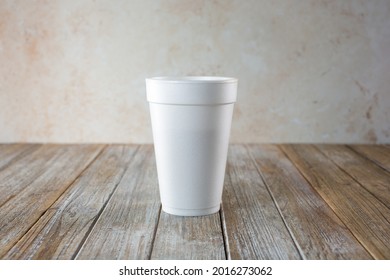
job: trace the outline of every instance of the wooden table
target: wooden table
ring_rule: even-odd
[[[256,144],[244,145],[236,144],[230,145],[225,180],[222,209],[218,214],[200,217],[180,217],[169,215],[161,211],[153,146],[149,145],[107,145],[1,144],[0,149],[0,258],[5,259],[390,259],[390,147],[386,145],[264,145]]]

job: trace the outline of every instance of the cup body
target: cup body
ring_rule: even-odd
[[[212,214],[219,211],[221,202],[233,108],[237,93],[237,79],[218,77],[184,77],[180,78],[160,77],[146,79],[147,93],[147,98],[149,102],[160,194],[162,205],[162,210],[166,213],[183,216],[196,216]]]

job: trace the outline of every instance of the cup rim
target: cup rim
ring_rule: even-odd
[[[213,76],[158,76],[156,77],[146,78],[146,80],[159,82],[170,83],[237,83],[238,79],[236,78],[231,77]]]

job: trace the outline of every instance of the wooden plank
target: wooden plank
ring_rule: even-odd
[[[349,145],[350,148],[363,155],[377,164],[383,168],[390,172],[390,147],[387,145]]]
[[[20,160],[12,161],[5,169],[0,172],[0,207],[9,201],[16,198],[20,193],[23,190],[28,187],[32,189],[26,193],[35,192],[34,188],[36,188],[42,180],[54,179],[58,177],[49,178],[53,174],[62,176],[61,175],[65,165],[74,179],[86,164],[91,160],[91,156],[96,156],[96,147],[92,147],[92,150],[87,151],[86,158],[84,158],[83,150],[83,146],[53,145],[44,145],[28,154]],[[74,158],[78,159],[80,166],[72,167],[72,162]],[[81,159],[78,153],[81,152]],[[32,182],[36,181],[37,180],[31,187]],[[57,178],[62,180],[62,177]]]
[[[295,167],[280,150],[276,145],[249,145],[249,150],[253,157],[271,193],[274,200],[283,216],[284,220],[299,248],[302,256],[306,259],[373,259],[370,255],[337,216],[321,197],[304,178]]]
[[[6,159],[8,156],[12,156],[15,152],[17,154],[19,150],[23,148],[24,145],[15,143],[11,144],[12,143],[8,144],[0,144],[0,164],[1,164],[5,156]]]
[[[137,148],[136,146],[107,146],[99,156],[77,179],[37,222],[31,229],[9,252],[5,257],[7,259],[71,259],[75,255],[96,221],[102,210],[105,206],[115,188],[120,181]]]
[[[365,188],[380,200],[384,204],[390,209],[390,173],[386,171],[371,161],[366,159],[347,147],[339,145],[315,145],[320,150],[338,166],[357,181]]]
[[[0,172],[13,162],[18,160],[37,149],[42,145],[39,144],[0,144]]]
[[[193,217],[182,217],[172,215],[162,212],[161,215],[152,254],[152,259],[173,259],[196,260],[213,259],[215,260],[226,259],[220,217],[219,213],[205,216]]]
[[[81,249],[76,258],[79,259],[149,259],[151,253],[153,240],[158,222],[160,210],[160,203],[154,154],[152,145],[143,145],[138,151],[131,162],[116,190]]]
[[[22,192],[7,200],[0,208],[0,258],[30,229],[30,228],[40,217],[68,187],[99,153],[102,147],[99,145],[46,145],[34,153],[35,161],[25,160],[20,161],[26,163],[31,171],[24,168],[23,164],[19,167],[24,170],[31,180]],[[18,181],[19,176],[15,175],[15,181],[7,185],[10,192],[15,188],[19,187],[19,183],[27,184],[28,181],[22,180],[22,182]],[[46,163],[43,155],[51,154]],[[18,161],[16,166],[20,166]],[[6,171],[12,167],[10,167],[3,171]],[[13,164],[12,169],[16,167]]]
[[[272,199],[246,147],[239,145],[231,145],[229,151],[223,198],[223,224],[225,231],[225,240],[227,240],[228,254],[228,259],[300,259],[301,257]]]
[[[335,164],[312,145],[281,145],[284,151],[311,184],[366,249],[375,259],[390,259],[390,210],[379,201],[369,192],[363,188],[352,178],[338,167]]]

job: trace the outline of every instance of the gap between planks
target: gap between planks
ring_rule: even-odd
[[[245,146],[236,144],[229,145],[229,152],[225,178],[223,198],[222,200],[223,206],[224,228],[229,250],[229,259],[302,259],[293,240],[276,207],[258,171]]]
[[[91,231],[80,250],[76,258],[79,259],[146,259],[150,258],[151,250],[159,217],[160,209],[160,203],[158,194],[156,173],[153,154],[153,148],[149,145],[142,145],[134,155],[110,200]]]
[[[251,155],[257,165],[259,171],[262,176],[287,227],[301,254],[304,259],[370,259],[371,257],[358,241],[345,226],[339,218],[311,185],[277,145],[262,145],[250,145]]]
[[[292,239],[297,250],[299,254],[302,259],[306,259],[306,256],[300,245],[297,241],[294,234],[293,234],[291,229],[285,218],[277,201],[273,193],[270,188],[270,186],[267,182],[266,178],[260,168],[260,167],[254,157],[253,152],[249,147],[249,145],[245,145],[246,149],[247,149],[251,159],[255,165],[257,169],[260,178],[267,189],[268,192],[276,208],[277,209],[282,220],[290,235],[291,239]]]
[[[360,242],[373,257],[379,259],[386,259],[390,257],[389,243],[390,245],[389,224],[390,210],[385,206],[374,196],[359,184],[351,177],[336,165],[315,147],[312,145],[296,145],[282,145],[283,150],[311,184]]]
[[[390,146],[388,145],[347,145],[348,148],[361,155],[368,159],[387,171],[390,172]]]
[[[34,228],[23,237],[17,245],[10,251],[9,256],[13,258],[44,259],[70,259],[75,256],[91,230],[91,227],[99,216],[101,209],[121,178],[137,147],[133,145],[127,148],[120,145],[109,145],[104,147],[98,157],[80,174],[78,178],[56,202],[50,209],[52,217],[43,219],[42,223],[39,222],[34,226],[40,230]],[[45,219],[49,220],[43,225]]]
[[[341,145],[315,145],[318,151],[322,153],[360,185],[364,188],[390,209],[390,173],[375,162],[368,159],[364,156],[351,149]]]
[[[60,151],[56,161],[48,166],[42,165],[40,162],[46,163],[44,159],[40,158],[40,153],[34,156],[37,160],[32,159],[29,167],[32,180],[25,186],[23,192],[20,192],[0,207],[0,224],[2,224],[0,231],[0,257],[2,257],[28,232],[53,204],[58,198],[80,174],[84,170],[88,167],[89,163],[93,161],[102,148],[101,145],[88,145],[86,149],[84,145],[71,145],[67,146],[53,145],[44,145],[41,149],[54,149],[54,158],[56,158],[56,151]],[[18,180],[14,183],[10,182],[11,186],[15,186],[20,181]],[[15,169],[17,169],[20,164],[17,160]],[[14,168],[12,164],[2,174],[9,169]],[[68,153],[62,153],[62,151],[68,151]],[[56,172],[56,176],[51,175]]]
[[[0,147],[0,172],[17,161],[32,153],[43,145],[39,144],[1,144]]]
[[[219,253],[217,254],[218,258],[224,258],[231,259],[231,257],[236,258],[260,258],[266,249],[267,248],[255,249],[258,244],[256,239],[260,235],[254,235],[258,230],[256,226],[244,223],[242,228],[237,227],[237,231],[232,230],[232,225],[228,222],[234,220],[237,222],[240,217],[249,221],[257,220],[258,222],[265,223],[246,205],[241,205],[243,209],[235,209],[232,207],[224,207],[224,205],[229,206],[237,204],[240,200],[236,198],[243,197],[255,203],[254,198],[248,197],[247,194],[259,194],[258,189],[259,185],[263,188],[265,187],[268,192],[268,194],[273,202],[277,212],[281,219],[293,243],[301,256],[303,254],[308,255],[308,252],[298,246],[302,246],[303,242],[298,240],[296,229],[294,233],[294,228],[283,213],[283,208],[280,203],[280,199],[275,196],[275,192],[269,182],[271,177],[264,176],[264,170],[261,171],[260,166],[256,163],[256,159],[248,147],[247,145],[243,148],[250,157],[249,161],[245,161],[242,157],[238,164],[250,165],[249,172],[242,169],[239,165],[237,166],[234,160],[230,159],[230,164],[227,171],[225,182],[224,198],[227,186],[228,196],[227,194],[228,201],[223,202],[220,212],[213,218],[209,221],[212,221],[211,225],[216,228],[219,227],[219,231],[215,231],[217,238],[213,242],[217,241]],[[180,228],[189,228],[186,219],[172,219],[164,213],[162,213],[160,204],[158,204],[157,219],[153,230],[149,230],[150,234],[149,240],[147,243],[149,247],[141,248],[145,259],[155,258],[177,258],[181,256],[184,258],[192,258],[189,254],[180,255],[180,252],[175,252],[175,246],[181,245],[172,241],[163,229],[168,227],[172,220],[175,220],[176,226],[175,226],[177,230],[175,234],[181,238],[191,238],[191,233],[180,233]],[[23,236],[25,245],[29,242],[35,242],[45,240],[38,236],[43,233],[41,232],[46,230],[46,233],[50,233],[50,231],[53,226],[52,219],[56,214],[61,204],[59,199],[66,193],[68,192],[70,187],[81,179],[83,173],[90,169],[90,168],[101,155],[107,147],[103,147],[100,152],[77,176],[72,183],[68,184],[66,188],[48,208],[44,211],[35,223],[28,229],[29,237]],[[74,247],[73,256],[75,258],[81,257],[88,258],[88,250],[82,251],[87,248],[86,244],[94,244],[93,234],[97,230],[96,226],[106,224],[103,220],[103,216],[108,212],[110,207],[115,204],[111,202],[115,195],[119,201],[120,199],[118,188],[128,169],[126,169],[119,181],[110,194],[107,201],[103,204],[95,217],[85,225],[88,229],[82,239],[79,239],[78,246]],[[240,240],[246,249],[238,248],[237,245],[241,245],[236,238],[242,238],[243,236],[240,237],[240,230],[246,229],[253,233]],[[244,174],[252,175],[262,181],[262,184],[249,178],[245,179]],[[165,246],[168,248],[171,253],[165,255],[158,252],[164,252],[159,250]],[[204,248],[210,243],[205,242],[199,251],[205,251],[203,256],[207,256],[207,252]],[[239,156],[243,153],[240,148],[232,148]],[[241,183],[244,186],[249,187],[246,191],[240,190]],[[310,182],[314,182],[307,179],[304,172],[302,173],[305,177],[304,181]],[[143,184],[135,182],[135,188],[139,188],[139,186]],[[34,253],[30,254],[26,254],[25,257],[30,256],[34,259]],[[254,175],[253,168],[254,165],[257,171],[257,175]],[[324,154],[316,147],[317,152],[319,152],[324,156]],[[160,224],[161,221],[162,229],[158,232]],[[271,258],[280,258],[280,256],[275,255]],[[235,211],[246,214],[237,216],[238,212]],[[265,222],[267,225],[269,217],[267,217]],[[233,178],[237,184],[232,183]],[[301,171],[298,167],[297,169],[301,174]],[[321,191],[317,193],[324,195]],[[336,211],[337,217],[340,213]],[[320,256],[324,259],[324,255],[318,255]],[[296,162],[292,161],[295,167]],[[128,174],[129,178],[130,179],[132,175]],[[343,214],[339,216],[343,219]],[[329,252],[327,256],[332,256]],[[93,256],[92,252],[89,257]],[[58,206],[51,207],[56,204]],[[314,249],[313,255],[316,253]],[[64,254],[63,257],[69,255]],[[100,258],[104,258],[102,254]],[[281,245],[274,244],[276,245],[276,247]],[[221,255],[224,251],[224,256]],[[67,203],[70,201],[64,201]],[[264,207],[261,204],[260,207]],[[128,233],[124,233],[125,236]],[[188,249],[192,247],[187,247]]]

